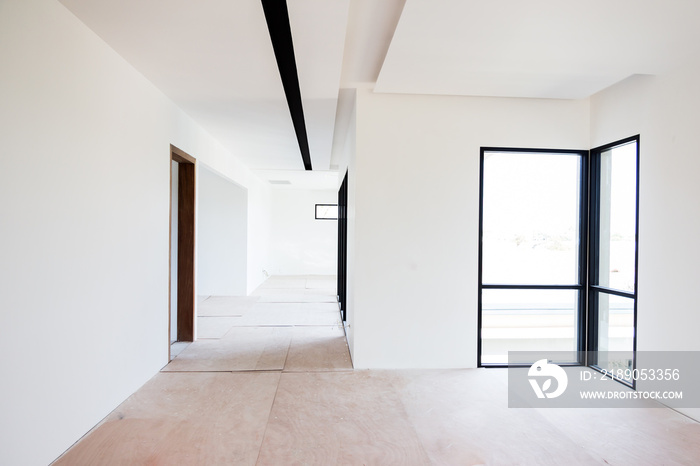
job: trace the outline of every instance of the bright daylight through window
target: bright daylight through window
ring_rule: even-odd
[[[567,351],[570,355],[565,362],[576,362],[581,343],[581,312],[584,295],[582,265],[584,256],[581,215],[584,185],[581,181],[587,159],[586,152],[483,149],[482,164],[480,315],[480,365],[508,364],[508,351]]]
[[[591,154],[591,209],[588,349],[592,355],[589,365],[605,371],[634,369],[636,345],[635,335],[636,323],[637,270],[638,168],[639,141],[636,137],[593,150]],[[608,352],[614,352],[614,358],[608,358]],[[632,380],[622,380],[631,384]]]
[[[556,351],[566,355],[559,363],[584,363],[604,371],[634,367],[637,258],[638,176],[638,136],[592,150],[590,154],[584,151],[483,148],[481,155],[480,245],[479,258],[479,366],[507,365],[509,351]],[[615,361],[607,360],[606,351],[625,351]],[[589,351],[589,360],[585,360],[585,351]]]
[[[315,219],[338,220],[338,208],[337,204],[315,204]]]

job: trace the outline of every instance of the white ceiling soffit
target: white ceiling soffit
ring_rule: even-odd
[[[331,155],[331,169],[337,169],[342,163],[350,123],[355,104],[355,96],[354,89],[358,87],[373,88],[378,76],[406,0],[351,0],[349,9],[343,57],[341,80],[336,113]]]
[[[406,0],[352,0],[347,23],[347,32],[344,53],[340,88],[349,88],[362,87],[369,83],[375,83],[383,63]]]
[[[375,88],[376,92],[399,93],[579,99],[587,97],[633,74],[656,74],[686,58],[690,47],[697,53],[700,37],[697,20],[700,15],[700,2],[684,0],[650,1],[628,0],[591,0],[576,2],[556,0],[501,0],[497,1],[469,0],[407,0]]]
[[[303,165],[260,0],[167,0],[154,1],[132,0],[59,0],[73,13],[196,121],[253,169],[303,170]],[[290,0],[289,13],[308,135],[314,169],[328,170],[329,166],[335,108],[341,69],[348,1],[321,2],[310,0]]]

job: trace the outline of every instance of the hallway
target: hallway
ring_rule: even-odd
[[[207,297],[198,303],[197,333],[198,339],[193,343],[176,343],[171,350],[171,357],[177,354],[163,372],[282,371],[289,372],[313,370],[351,370],[352,366],[335,296],[335,277],[318,276],[302,277],[287,277],[273,276],[267,280],[248,297]]]
[[[700,454],[700,424],[668,409],[508,409],[507,404],[507,371],[494,369],[436,370],[353,370],[334,298],[333,277],[271,277],[249,297],[210,297],[199,302],[198,341],[185,346],[173,361],[121,405],[54,464],[61,465],[363,465],[509,465],[614,464],[621,465],[696,464]]]

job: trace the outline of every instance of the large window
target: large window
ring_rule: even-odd
[[[483,366],[508,365],[508,351],[557,352],[557,362],[587,364],[601,371],[633,368],[636,343],[638,180],[639,136],[594,149],[589,153],[584,151],[483,148],[481,152],[481,183],[479,273],[479,314],[478,365]]]
[[[588,348],[591,353],[588,364],[604,371],[634,368],[636,343],[637,256],[638,206],[638,174],[639,138],[635,137],[595,149],[591,153],[591,212],[589,290],[589,335]]]
[[[479,296],[480,312],[479,365],[504,365],[508,363],[508,351],[566,351],[565,363],[579,362],[579,351],[583,350],[583,312],[585,300],[585,213],[587,155],[586,151],[570,151],[497,149],[483,148],[481,155],[482,182],[480,219],[481,231]]]

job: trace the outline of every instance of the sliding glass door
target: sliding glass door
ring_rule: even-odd
[[[579,363],[584,346],[585,332],[584,328],[587,212],[587,152],[581,151],[483,148],[481,154],[481,178],[479,274],[479,366],[508,365],[508,351],[551,351],[566,352],[562,363]]]

